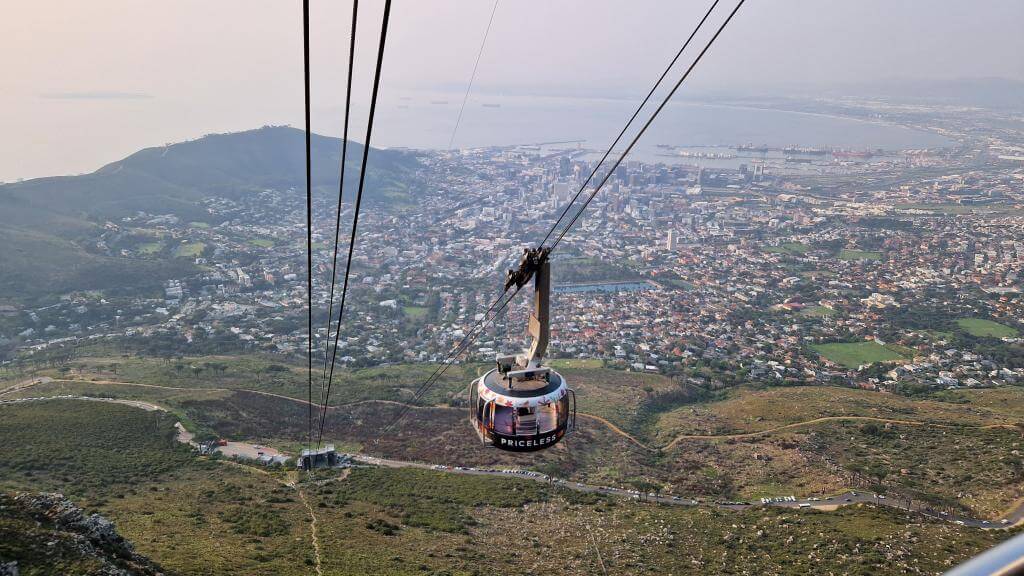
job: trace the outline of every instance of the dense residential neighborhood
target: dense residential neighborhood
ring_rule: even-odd
[[[714,389],[748,380],[770,383],[834,383],[907,393],[936,388],[996,386],[1024,380],[1021,346],[1024,258],[1024,182],[1019,133],[975,138],[972,127],[994,121],[986,117],[920,118],[918,113],[897,120],[943,134],[957,146],[933,150],[848,150],[798,147],[776,150],[745,143],[706,151],[662,147],[675,161],[631,161],[591,177],[595,152],[575,145],[516,146],[451,152],[415,152],[417,190],[377,199],[363,210],[337,360],[347,366],[442,360],[479,320],[488,326],[468,355],[479,361],[522,345],[528,302],[522,297],[491,321],[483,317],[520,250],[541,240],[579,190],[582,202],[603,179],[608,181],[554,255],[553,353],[558,356],[601,359],[612,368],[665,373]],[[161,292],[142,298],[92,292],[68,293],[52,304],[23,310],[9,305],[0,310],[15,329],[0,336],[12,354],[112,341],[125,348],[186,352],[248,349],[286,355],[305,353],[306,282],[299,190],[263,189],[244,196],[206,198],[204,220],[187,221],[174,214],[138,214],[105,223],[88,250],[103,256],[186,260],[195,272],[166,281]],[[314,307],[329,306],[334,249],[332,192],[316,195]],[[320,311],[315,346],[322,356],[334,335]],[[347,199],[342,212],[341,254],[353,207]],[[336,296],[345,273],[342,265],[336,280]]]

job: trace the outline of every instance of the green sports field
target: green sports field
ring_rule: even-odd
[[[852,261],[861,260],[870,260],[874,261],[881,260],[882,256],[882,252],[872,251],[867,251],[847,249],[843,249],[839,254],[839,258],[842,260]]]
[[[842,365],[848,368],[856,368],[862,365],[903,359],[903,356],[887,347],[872,341],[867,342],[819,344],[812,347],[818,354],[831,361]]]
[[[1013,328],[990,320],[975,318],[963,318],[956,321],[960,328],[973,336],[980,337],[990,337],[994,338],[1013,337],[1018,335],[1018,331]]]

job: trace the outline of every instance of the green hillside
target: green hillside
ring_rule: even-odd
[[[0,271],[0,302],[78,290],[124,288],[138,291],[157,286],[165,278],[181,276],[191,266],[186,262],[145,263],[134,259],[105,257],[89,252],[97,231],[103,224],[142,211],[154,214],[173,214],[186,222],[204,223],[210,216],[199,202],[210,197],[240,197],[253,190],[299,188],[305,187],[304,133],[290,127],[266,127],[244,132],[213,135],[164,147],[147,148],[86,175],[42,178],[0,186]],[[412,153],[376,150],[370,155],[366,186],[368,201],[400,202],[415,190],[412,174],[418,163]],[[314,187],[334,190],[337,184],[341,143],[338,139],[315,135],[312,141]],[[363,145],[350,143],[346,184],[356,186]]]
[[[0,407],[0,424],[10,421],[11,444],[36,443],[0,454],[0,559],[17,561],[22,574],[111,574],[116,566],[134,574],[229,575],[487,574],[502,571],[526,574],[818,574],[936,574],[1012,535],[1004,530],[980,530],[885,507],[862,504],[822,511],[763,507],[735,511],[715,506],[668,506],[578,492],[520,478],[460,474],[449,471],[364,466],[342,471],[320,471],[314,476],[200,457],[175,442],[172,416],[100,402],[55,400]],[[111,521],[101,534],[117,534],[133,544],[106,539],[87,549],[79,537],[98,522],[90,516],[85,523],[51,511],[76,511],[71,502],[89,514],[95,511]],[[47,490],[67,489],[66,496],[7,495],[4,490]],[[78,477],[92,478],[89,487],[78,487]],[[497,545],[512,534],[516,546]]]

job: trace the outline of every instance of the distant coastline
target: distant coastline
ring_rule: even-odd
[[[798,110],[769,104],[719,102],[687,100],[671,103],[637,148],[633,158],[646,161],[658,161],[648,148],[658,143],[678,146],[734,146],[742,144],[839,148],[844,149],[887,149],[946,148],[957,146],[956,142],[934,131],[889,120],[838,114],[831,111]],[[479,94],[471,98],[471,107],[467,108],[456,139],[456,146],[467,148],[503,146],[521,142],[583,141],[583,147],[603,148],[638,102],[621,99],[596,98],[504,96],[492,94]],[[385,108],[377,142],[383,146],[434,150],[446,148],[457,107],[435,105],[446,96],[436,93],[402,96],[401,107]]]

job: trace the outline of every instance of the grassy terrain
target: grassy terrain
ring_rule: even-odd
[[[196,459],[189,448],[175,440],[172,415],[113,404],[70,400],[52,401],[0,406],[0,436],[5,440],[0,446],[0,486],[7,490],[60,491],[114,521],[120,533],[135,544],[137,551],[154,559],[174,574],[252,574],[256,573],[307,574],[302,558],[311,557],[308,535],[308,515],[292,490],[261,471]]]
[[[109,540],[81,545],[88,536],[86,530],[49,515],[53,507],[71,505],[68,501],[33,493],[17,495],[0,492],[0,565],[16,561],[18,574],[33,575],[58,574],[64,575],[129,574],[136,576],[157,576],[166,572],[145,558],[131,553],[121,542]]]
[[[132,541],[138,551],[157,560],[167,569],[180,574],[216,574],[235,575],[258,574],[310,574],[313,555],[309,534],[309,516],[296,491],[256,469],[222,463],[202,472],[184,471],[143,486],[122,498],[110,500],[102,509],[103,513],[115,521],[121,533]]]
[[[734,389],[723,400],[686,407],[664,414],[658,422],[657,441],[666,442],[678,434],[738,434],[762,431],[820,418],[853,416],[975,426],[1015,423],[1024,410],[1024,388],[1008,388],[965,392],[963,403],[911,399],[901,396],[851,388],[808,386],[759,390]]]
[[[366,503],[381,507],[394,517],[400,519],[403,525],[426,528],[433,531],[467,534],[474,521],[466,508],[482,505],[508,509],[521,507],[531,502],[546,500],[548,495],[544,485],[536,482],[525,482],[509,478],[494,478],[484,482],[475,477],[463,475],[451,475],[419,469],[356,469],[332,491],[334,505],[344,505],[354,502]]]
[[[389,435],[380,436],[381,427],[395,419],[403,407],[393,403],[356,403],[329,411],[323,438],[354,451],[428,463],[529,468],[588,483],[627,486],[647,482],[682,495],[701,495],[711,498],[754,498],[762,495],[830,493],[874,481],[862,474],[857,459],[838,459],[830,454],[845,449],[843,430],[872,423],[884,427],[887,421],[920,422],[921,439],[992,424],[1011,427],[1024,419],[1024,388],[967,390],[914,398],[839,387],[786,387],[763,389],[738,389],[717,397],[661,376],[592,368],[590,363],[569,360],[557,365],[579,395],[578,429],[559,446],[538,454],[518,455],[483,449],[467,423],[464,406],[445,407],[445,401],[462,400],[465,386],[480,367],[458,367],[467,372],[449,384],[455,396],[435,396],[430,406],[411,410]],[[118,366],[119,380],[132,373],[143,381],[172,377],[182,387],[172,390],[77,380],[39,385],[6,397],[58,394],[104,395],[151,401],[173,410],[190,429],[233,439],[266,444],[294,452],[305,439],[307,410],[303,402],[241,391],[250,372],[240,365],[202,371],[196,383],[156,360]],[[969,500],[957,498],[937,483],[935,497],[950,506],[967,506],[987,515],[1014,493],[1001,479],[980,474],[973,478],[956,478],[959,487],[979,496]],[[389,399],[401,397],[400,376],[415,368],[406,366],[352,372],[345,400],[373,397]],[[974,464],[994,471],[1004,465],[1007,429],[976,431],[998,449],[979,451]],[[950,443],[930,446],[936,457],[915,463],[923,475],[951,483],[941,472],[947,460],[960,458],[961,450]],[[893,462],[920,458],[916,446],[893,444],[883,456]],[[925,495],[927,488],[898,482],[893,488]],[[638,440],[629,439],[588,414],[601,417]],[[225,390],[210,390],[211,379],[225,384]],[[217,359],[189,359],[196,366]],[[659,451],[643,447],[663,447],[674,441],[670,449]]]
[[[872,251],[865,251],[849,249],[842,249],[838,256],[842,260],[852,261],[861,260],[872,260],[874,261],[881,260],[882,256],[882,252]]]
[[[810,317],[819,317],[832,316],[838,314],[837,310],[823,306],[814,306],[803,309],[799,314]]]
[[[576,368],[567,362],[557,368],[568,383],[577,393],[577,411],[603,418],[631,434],[642,434],[653,415],[663,410],[673,408],[696,399],[694,392],[680,386],[677,382],[662,375],[608,370],[597,368]]]
[[[160,242],[148,242],[150,243],[139,244],[138,249],[139,253],[146,255],[151,255],[156,254],[163,250],[164,244]]]
[[[61,491],[73,497],[100,500],[112,490],[150,481],[193,463],[189,449],[176,441],[173,417],[161,412],[147,412],[128,406],[69,400],[52,401],[0,406],[0,469],[0,487],[9,490],[19,488],[37,490]]]
[[[585,369],[601,369],[604,365],[604,361],[600,359],[552,359],[547,361],[548,365],[557,370],[572,369],[572,368]]]
[[[67,375],[55,370],[43,370],[40,374],[62,379],[113,381],[195,389],[217,388],[255,390],[305,400],[307,396],[306,365],[291,364],[277,357],[251,356],[207,356],[165,360],[152,358],[88,358],[75,361]],[[436,368],[432,364],[411,364],[382,368],[370,368],[357,370],[339,369],[335,371],[334,387],[344,391],[344,396],[331,396],[338,399],[331,403],[348,403],[371,399],[401,400],[412,397],[415,390]],[[464,401],[468,385],[476,375],[479,367],[471,364],[450,367],[422,401],[426,404]]]
[[[777,246],[770,246],[764,249],[766,252],[782,254],[798,255],[802,255],[810,251],[812,247],[806,244],[797,242],[788,242]]]
[[[391,434],[379,436],[380,427],[397,416],[400,406],[385,404],[364,404],[329,412],[324,439],[355,450],[367,445],[371,453],[406,460],[450,464],[530,468],[589,483],[628,486],[647,481],[680,494],[749,499],[765,495],[836,492],[869,480],[860,474],[865,459],[841,459],[830,454],[843,452],[848,442],[841,431],[869,424],[884,427],[886,420],[934,423],[938,426],[913,427],[923,444],[938,436],[977,433],[992,449],[978,450],[972,463],[987,470],[1001,470],[1008,440],[1018,433],[1007,429],[976,430],[957,426],[1010,425],[1018,420],[1009,410],[1024,411],[1024,395],[1020,389],[1003,389],[1001,397],[981,401],[1005,405],[1004,411],[951,401],[911,400],[903,397],[843,388],[805,387],[739,392],[724,401],[691,405],[655,414],[653,438],[640,437],[653,445],[664,445],[682,433],[714,436],[684,439],[662,454],[647,451],[593,420],[581,419],[580,429],[555,448],[538,454],[518,455],[483,449],[467,425],[463,409],[422,409],[411,412]],[[170,397],[195,428],[233,439],[250,440],[295,451],[306,435],[306,410],[303,404],[272,397],[237,392],[193,400]],[[916,442],[890,446],[881,458],[891,462],[912,462],[921,475],[940,479],[944,484],[935,483],[934,501],[970,507],[979,513],[992,514],[1015,498],[1011,472],[992,477],[980,474],[972,478],[955,477],[956,487],[978,496],[960,502],[951,491],[953,478],[941,475],[948,462],[963,459],[963,451],[954,444],[927,444],[935,456],[924,460]],[[807,425],[733,439],[721,435],[763,431],[808,421]],[[927,495],[927,488],[899,482],[891,486],[918,495]],[[817,417],[876,417],[879,421],[847,420],[813,422]],[[838,470],[828,463],[839,461]]]
[[[265,238],[257,238],[249,240],[250,244],[258,247],[267,248],[271,248],[276,244],[273,240]]]
[[[174,254],[175,257],[194,258],[202,254],[202,253],[205,248],[205,244],[201,242],[193,242],[189,243],[183,243],[176,248]]]
[[[849,368],[856,368],[862,365],[904,359],[902,355],[887,347],[872,341],[867,342],[819,344],[812,346],[815,351],[828,360]]]
[[[922,501],[971,510],[992,517],[1006,509],[1009,503],[1024,495],[1021,487],[1024,482],[1024,462],[1012,453],[1021,447],[1021,434],[1019,430],[1005,429],[933,429],[896,424],[888,425],[857,424],[843,427],[825,427],[814,430],[814,439],[826,445],[825,452],[846,469],[856,472],[868,482],[876,483]]]
[[[48,369],[39,373],[56,378],[80,381],[112,381],[195,389],[255,390],[304,400],[308,397],[305,366],[287,364],[276,358],[249,356],[245,357],[189,357],[167,360],[148,358],[92,358],[77,360],[68,374]],[[664,376],[602,369],[600,360],[556,360],[552,363],[578,392],[579,410],[603,417],[629,431],[640,432],[651,413],[692,401],[693,391]],[[388,367],[335,371],[335,388],[344,391],[344,396],[333,396],[332,404],[342,404],[374,399],[401,401],[411,399],[415,390],[436,368],[432,364],[408,364]],[[469,384],[487,367],[471,364],[454,366],[448,369],[421,401],[423,405],[464,405]],[[148,392],[137,389],[132,399],[143,399]],[[103,383],[104,388],[93,388],[90,393],[114,389]]]
[[[523,573],[592,574],[603,566],[611,573],[662,574],[727,573],[754,569],[763,573],[805,573],[824,569],[846,574],[890,574],[938,571],[1005,538],[1007,533],[973,530],[871,506],[859,506],[832,512],[762,509],[737,512],[705,508],[659,506],[573,493],[526,480],[455,475],[425,469],[355,469],[346,477],[323,473],[299,485],[317,517],[323,567],[327,574],[484,573],[511,569]],[[127,407],[80,401],[52,401],[4,407],[1,422],[15,421],[25,437],[39,439],[67,416],[78,432],[39,449],[59,455],[78,454],[81,470],[102,470],[124,458],[140,461],[146,474],[135,473],[132,483],[95,487],[107,491],[94,505],[144,554],[174,574],[309,574],[313,561],[308,512],[298,491],[284,484],[288,477],[245,466],[195,460],[177,463],[179,450],[167,441],[173,430],[167,417]],[[987,463],[1013,439],[949,434],[959,450],[939,459],[942,472],[917,467],[908,478],[954,486],[939,474],[951,475],[960,487],[967,485],[957,461],[971,456]],[[904,436],[918,433],[914,429],[874,430],[853,427],[833,430],[871,469],[888,465]],[[2,454],[4,482],[50,486],[48,477],[10,472],[40,465],[28,451]],[[772,451],[772,447],[726,443],[716,446],[691,445],[685,452],[688,458],[715,448],[739,461],[741,451]],[[950,439],[933,434],[928,438],[910,437],[919,457],[933,459]],[[1009,464],[985,474],[984,481],[1005,490]],[[678,474],[717,480],[707,463],[695,473],[684,468]],[[822,450],[815,443],[793,437],[784,442],[803,442],[804,452]],[[177,462],[173,469],[158,471],[146,462]],[[511,535],[523,546],[494,546]],[[124,451],[124,434],[132,433],[134,448]],[[761,488],[769,491],[789,488],[766,481]],[[734,473],[729,465],[717,477]],[[117,450],[96,450],[105,443]],[[975,500],[988,498],[967,490]],[[632,458],[623,450],[618,459]]]
[[[101,398],[113,398],[153,403],[168,410],[189,429],[196,430],[197,426],[188,417],[182,407],[183,402],[194,400],[210,400],[224,398],[230,395],[230,391],[190,389],[169,389],[122,384],[100,383],[79,380],[75,381],[54,381],[38,384],[29,388],[3,396],[3,400],[22,398],[62,396],[68,395]]]
[[[1016,422],[1024,421],[1024,388],[1017,386],[986,389],[964,389],[939,391],[932,394],[931,398],[937,401],[961,404],[966,404],[998,414]]]
[[[406,574],[426,573],[481,574],[496,572],[590,574],[645,574],[808,573],[825,570],[846,574],[880,574],[942,571],[949,559],[959,560],[996,542],[1003,534],[967,530],[946,524],[923,523],[913,517],[867,506],[826,513],[809,511],[755,510],[737,513],[703,508],[649,506],[608,499],[585,500],[555,489],[547,495],[521,481],[511,481],[501,490],[491,490],[491,479],[398,470],[356,471],[348,479],[320,486],[315,492],[322,530],[326,572],[356,574],[369,573]],[[418,522],[424,515],[441,520],[452,514],[462,515],[462,524],[453,531]],[[511,533],[520,546],[493,545],[508,540]],[[435,508],[435,496],[443,499],[445,512]],[[424,493],[424,502],[400,495]],[[929,547],[916,544],[928,540]]]
[[[893,395],[846,388],[800,387],[734,391],[724,400],[681,408],[662,415],[657,422],[655,443],[663,445],[682,434],[713,435],[715,439],[687,439],[678,442],[648,473],[654,478],[683,488],[684,492],[732,494],[747,499],[763,496],[832,492],[879,482],[869,471],[885,472],[885,491],[910,495],[948,506],[969,508],[976,513],[993,518],[1021,495],[1020,458],[1012,453],[1020,448],[1020,430],[1013,428],[1024,413],[1024,388],[967,391],[944,400],[915,400]],[[870,449],[853,450],[850,435],[860,437],[861,429],[888,437],[887,426],[898,439],[891,442],[864,441]],[[771,434],[721,438],[775,429]],[[925,425],[900,424],[905,421],[930,423]],[[998,424],[1007,428],[980,428]],[[961,491],[969,495],[957,498]]]
[[[1007,337],[1014,337],[1018,335],[1018,331],[1014,328],[990,320],[975,318],[962,318],[955,321],[959,327],[973,336],[980,337],[1000,338]]]
[[[426,307],[416,306],[403,306],[403,312],[406,317],[413,320],[422,320],[427,314],[428,310]]]

